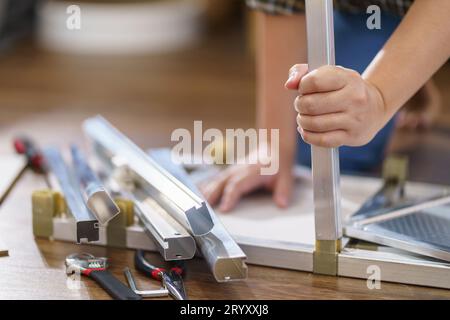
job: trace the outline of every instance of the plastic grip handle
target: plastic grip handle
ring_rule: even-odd
[[[140,271],[144,273],[148,276],[153,278],[156,280],[161,280],[159,273],[165,270],[156,267],[150,264],[145,258],[145,252],[142,250],[137,250],[135,254],[135,268]]]
[[[93,271],[88,275],[93,279],[106,291],[115,299],[120,300],[141,300],[142,298],[121,282],[108,271],[102,270],[104,271]]]

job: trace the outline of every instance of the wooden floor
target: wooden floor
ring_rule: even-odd
[[[170,133],[177,128],[192,128],[194,120],[203,120],[205,127],[227,128],[250,127],[254,126],[254,73],[252,59],[246,54],[242,36],[235,31],[213,37],[197,47],[180,53],[154,56],[128,57],[107,57],[65,56],[44,52],[27,43],[0,57],[0,154],[11,152],[10,139],[19,132],[29,134],[43,145],[65,145],[69,142],[83,142],[80,127],[82,119],[100,112],[144,148],[170,145]],[[27,172],[20,181],[0,210],[0,236],[10,249],[10,257],[0,258],[0,299],[105,299],[109,297],[94,283],[86,278],[82,290],[69,290],[66,285],[66,276],[64,272],[64,257],[69,253],[86,251],[110,257],[113,273],[123,281],[122,268],[133,265],[133,251],[101,248],[34,239],[31,230],[31,192],[43,185],[42,178]],[[450,291],[429,288],[383,283],[381,290],[368,290],[365,281],[353,279],[321,276],[300,272],[254,266],[250,266],[248,281],[226,284],[215,283],[204,262],[198,258],[188,263],[187,290],[191,299],[431,299],[450,298]],[[397,135],[393,148],[411,155],[412,168],[411,177],[416,180],[450,184],[450,110],[448,102],[435,130],[421,134],[403,133]],[[438,74],[440,87],[446,96],[445,101],[450,101],[449,67]],[[156,287],[156,282],[138,276],[139,284],[143,288]],[[159,256],[153,255],[154,262],[158,264]]]

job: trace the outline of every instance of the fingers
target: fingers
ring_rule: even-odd
[[[343,130],[327,132],[321,133],[311,132],[300,128],[299,131],[304,141],[309,144],[322,147],[330,148],[334,148],[339,147],[345,144],[348,139],[348,134]]]
[[[331,114],[328,114],[316,116],[302,115],[299,114],[297,117],[297,122],[298,126],[304,130],[318,133],[322,133],[330,131],[347,129],[345,128],[350,125],[348,117],[343,113],[335,113]]]
[[[306,64],[296,64],[290,69],[289,73],[289,77],[286,83],[285,82],[285,87],[288,89],[294,90],[298,90],[299,86],[300,83],[303,77],[307,74],[308,70],[308,65]]]
[[[280,177],[276,180],[275,185],[273,196],[274,201],[280,208],[284,208],[288,207],[291,199],[294,180],[291,171],[287,172],[280,172]]]
[[[228,179],[231,173],[227,170],[221,172],[218,176],[208,183],[200,187],[200,190],[203,194],[208,203],[209,203],[213,206],[217,204],[223,192],[223,190]]]
[[[212,205],[216,205],[220,199],[219,210],[223,212],[228,212],[234,209],[241,197],[259,188],[267,187],[273,190],[273,198],[275,202],[279,207],[284,208],[288,206],[292,195],[293,178],[291,170],[280,170],[278,176],[268,176],[260,175],[260,166],[247,166],[243,167],[233,167],[226,169],[213,180],[200,188],[207,201]]]
[[[345,87],[349,80],[353,78],[359,77],[359,74],[355,71],[336,66],[324,66],[317,69],[302,77],[299,87],[299,91],[301,95],[305,95],[315,93],[335,91],[339,90]]]
[[[220,211],[224,212],[228,212],[232,210],[236,205],[241,197],[248,193],[252,191],[259,186],[260,182],[259,177],[252,174],[241,174],[233,177],[229,180],[224,189],[222,199],[219,208]]]
[[[326,93],[321,93],[305,95],[300,95],[295,99],[294,104],[295,110],[299,113],[303,115],[312,115],[310,116],[321,115],[331,113],[342,112],[347,110],[347,105],[342,97],[345,93],[341,91]],[[343,102],[337,105],[336,101],[341,101]]]

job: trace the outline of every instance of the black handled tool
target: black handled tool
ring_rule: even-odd
[[[66,270],[67,274],[72,274],[77,271],[81,274],[92,278],[106,291],[115,299],[122,300],[141,300],[142,298],[125,285],[110,273],[107,269],[107,258],[98,258],[86,253],[80,254],[73,254],[66,257]]]
[[[156,280],[162,281],[168,290],[170,295],[177,300],[187,300],[187,296],[186,294],[182,276],[185,274],[185,267],[181,262],[177,264],[168,271],[166,269],[157,267],[151,264],[145,257],[145,252],[142,250],[137,250],[135,254],[135,268]]]

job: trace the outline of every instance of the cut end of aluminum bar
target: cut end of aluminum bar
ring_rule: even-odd
[[[212,220],[211,215],[205,202],[202,202],[202,206],[198,209],[194,208],[191,209],[186,212],[186,216],[191,228],[194,235],[201,236],[209,233],[214,225],[214,223]]]
[[[97,218],[100,224],[104,225],[120,213],[120,210],[107,191],[103,189],[98,189],[94,191],[88,193],[87,206]]]
[[[86,242],[90,242],[99,241],[99,226],[97,221],[79,221],[76,223],[77,243],[79,244],[85,241]]]
[[[224,282],[239,281],[247,279],[248,273],[248,268],[243,258],[239,257],[240,258],[221,258],[217,259],[216,264],[215,262],[213,273],[217,282]]]
[[[165,261],[186,260],[191,259],[194,257],[196,250],[196,245],[194,239],[189,235],[181,235],[174,238],[167,239],[167,250],[160,250],[161,255],[164,257]]]
[[[106,190],[94,171],[91,168],[87,159],[76,145],[72,145],[71,150],[73,170],[79,184],[84,199],[88,207],[98,220],[100,224],[104,225],[116,216],[120,211],[118,207]]]

